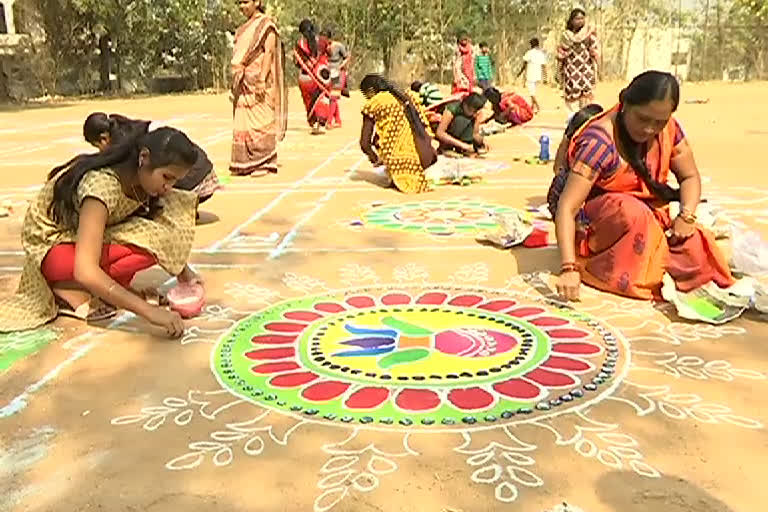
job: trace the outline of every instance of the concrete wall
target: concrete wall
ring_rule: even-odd
[[[674,73],[681,80],[687,80],[691,60],[690,41],[678,36],[676,29],[638,29],[634,34],[631,40],[626,57],[627,61],[626,79],[630,80],[637,75],[646,70],[653,69]]]

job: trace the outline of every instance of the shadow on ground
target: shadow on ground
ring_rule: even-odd
[[[656,479],[650,479],[639,475],[633,472],[619,471],[614,471],[603,476],[598,482],[597,491],[599,497],[611,510],[622,512],[735,512],[732,508],[702,489],[682,478],[671,475],[666,475]]]

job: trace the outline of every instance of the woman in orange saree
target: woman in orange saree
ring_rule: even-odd
[[[330,113],[331,89],[331,75],[327,53],[329,41],[324,37],[317,37],[313,23],[308,19],[303,19],[299,26],[299,31],[302,36],[299,40],[294,50],[294,57],[299,70],[298,80],[307,115],[307,120],[312,129],[312,133],[316,135],[321,133],[328,121]]]
[[[619,105],[593,118],[575,133],[569,146],[567,162],[569,174],[555,213],[557,237],[561,255],[561,273],[557,284],[558,292],[569,301],[578,299],[581,282],[604,291],[639,299],[659,298],[663,274],[669,273],[679,290],[686,292],[712,281],[722,288],[732,285],[734,281],[724,257],[716,245],[714,235],[697,225],[695,212],[700,200],[701,182],[692,152],[679,124],[672,116],[679,103],[679,85],[672,74],[649,70],[636,77],[621,94]],[[675,219],[670,218],[668,202],[678,200],[681,205],[681,213]],[[667,184],[670,171],[676,176],[680,189],[674,189]],[[576,217],[581,211],[586,224],[577,225]]]
[[[230,167],[231,174],[259,176],[277,172],[277,143],[284,138],[287,120],[287,92],[284,76],[284,51],[278,30],[272,18],[265,14],[261,0],[239,0],[240,12],[249,19],[235,33],[234,50],[231,65],[233,78],[231,91],[233,104],[234,125]]]

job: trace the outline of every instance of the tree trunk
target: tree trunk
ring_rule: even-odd
[[[99,39],[98,43],[100,51],[100,90],[103,92],[111,92],[111,83],[112,57],[110,45],[110,39],[108,35],[104,34]]]

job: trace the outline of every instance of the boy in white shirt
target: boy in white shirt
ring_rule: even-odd
[[[526,82],[529,93],[531,97],[532,108],[534,113],[538,113],[540,109],[536,96],[536,89],[537,83],[543,80],[547,61],[546,55],[540,48],[540,42],[538,38],[532,38],[529,43],[531,48],[523,57],[524,63],[518,75],[519,78],[526,71]]]

